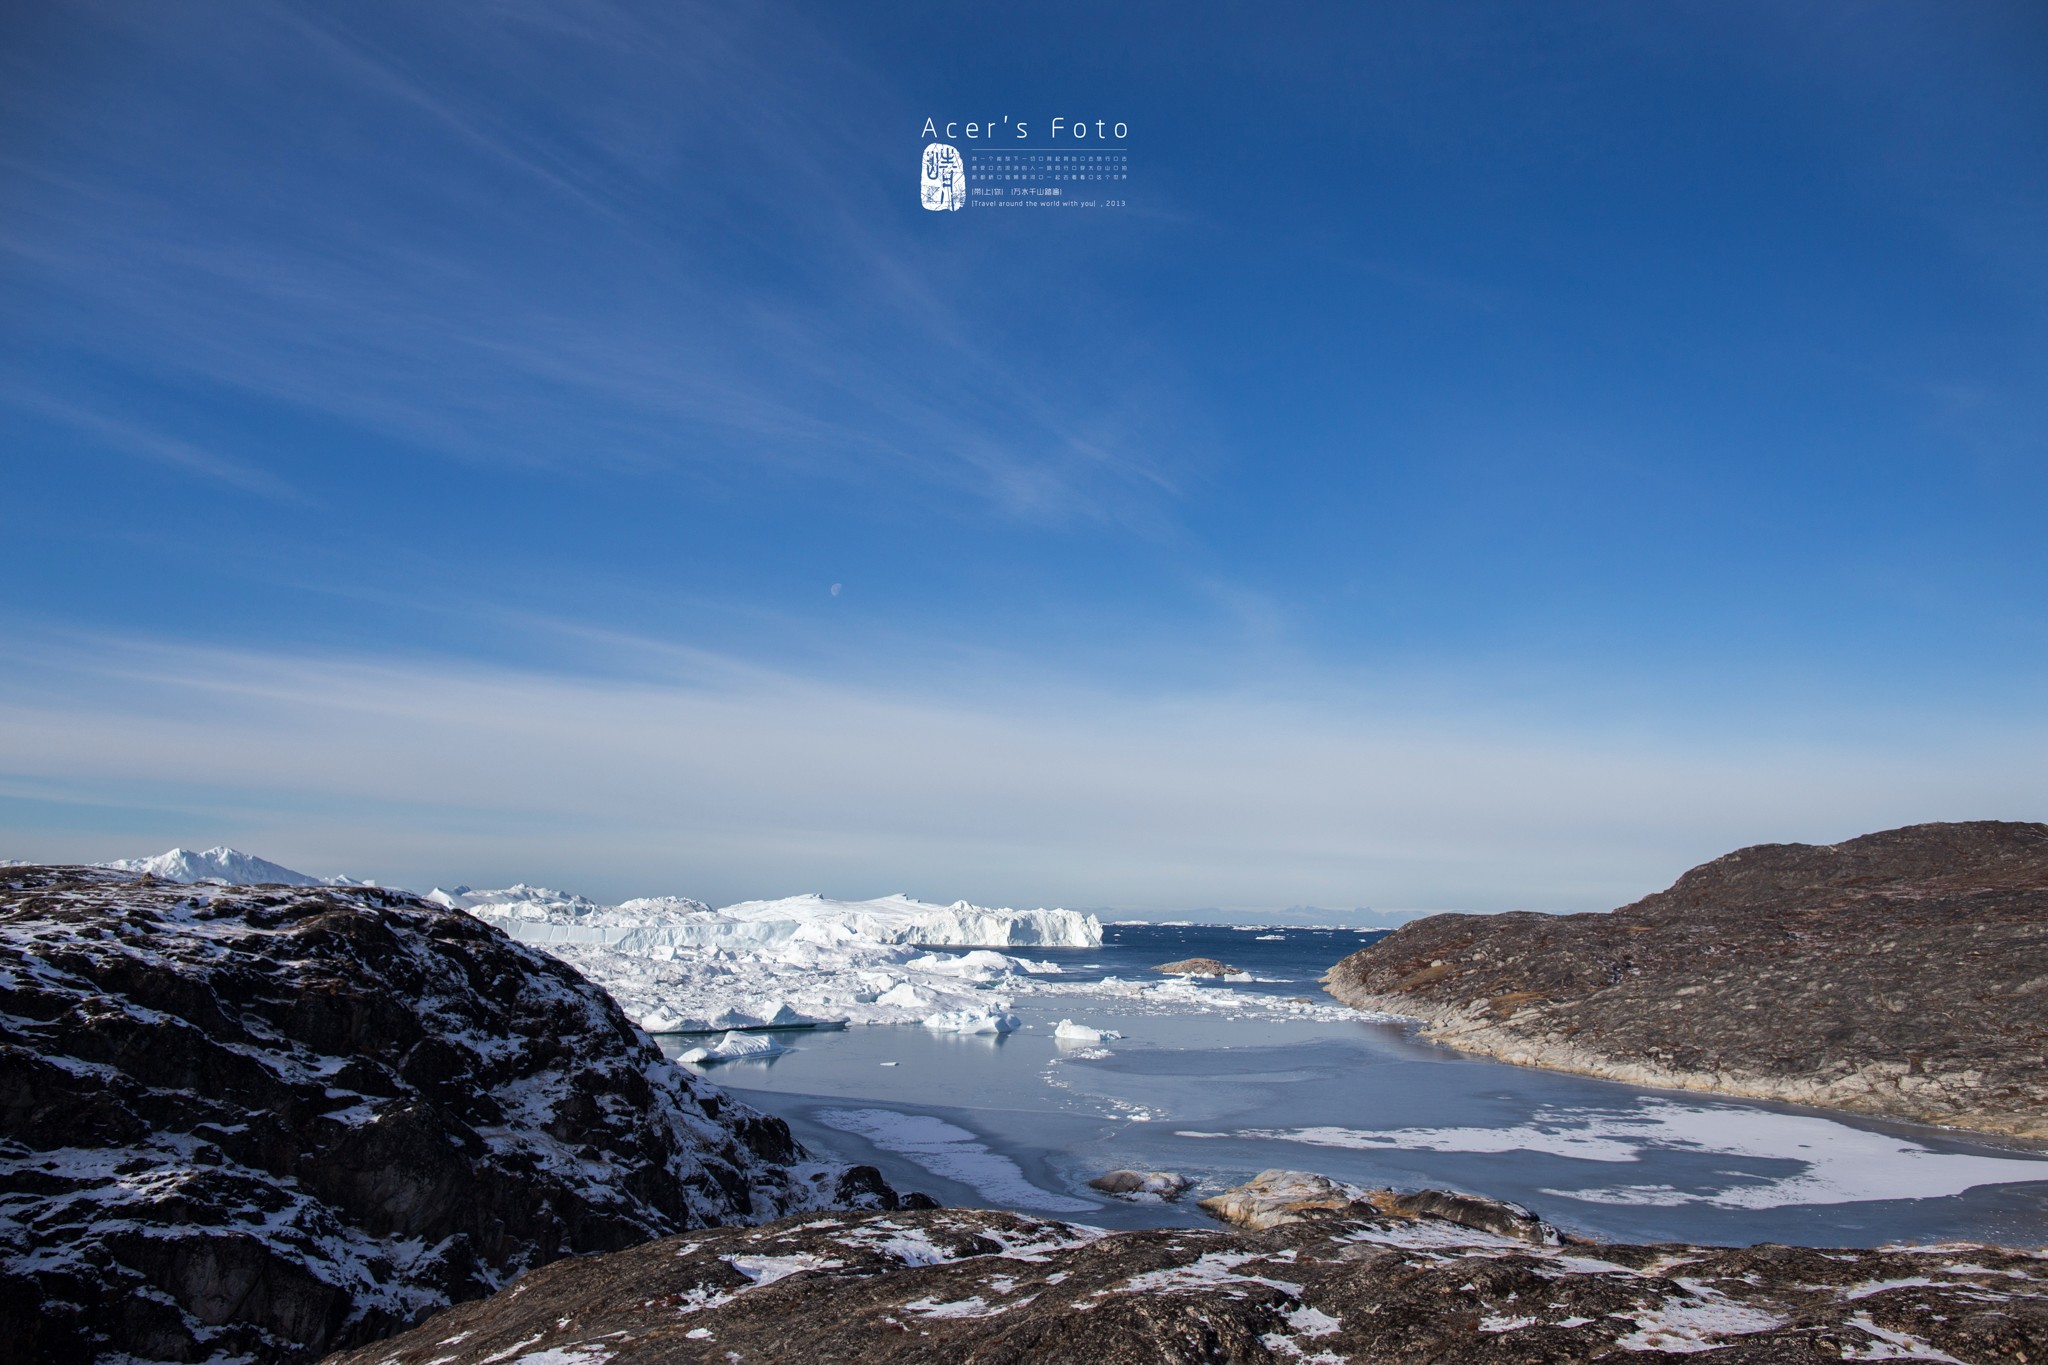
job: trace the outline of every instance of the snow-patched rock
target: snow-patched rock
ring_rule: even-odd
[[[606,994],[550,956],[436,904],[378,889],[182,885],[85,867],[23,867],[0,874],[0,1356],[24,1359],[300,1360],[401,1327],[426,1311],[488,1292],[540,1263],[719,1222],[752,1221],[827,1204],[897,1202],[872,1170],[809,1162],[781,1120],[760,1114],[665,1060]]]
[[[1203,1227],[1115,1233],[1008,1212],[954,1210],[793,1220],[763,1228],[723,1229],[547,1267],[495,1299],[454,1309],[407,1335],[338,1359],[333,1365],[597,1365],[610,1361],[1048,1361],[1187,1365],[1208,1361],[1341,1362],[1715,1362],[1946,1361],[1988,1365],[2038,1361],[2048,1324],[2048,1261],[2035,1253],[1963,1245],[1870,1251],[1663,1245],[1550,1246],[1472,1229],[1417,1201],[1412,1210],[1354,1201],[1260,1231]]]

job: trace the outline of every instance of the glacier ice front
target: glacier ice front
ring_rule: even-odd
[[[845,1024],[919,1024],[936,1017],[958,1017],[948,1031],[1007,1031],[990,1021],[1009,1021],[1010,994],[1032,977],[1058,974],[1059,967],[994,950],[999,947],[1098,947],[1103,927],[1093,915],[1060,909],[1000,910],[962,901],[941,906],[898,895],[863,901],[837,901],[816,895],[743,902],[719,909],[682,897],[642,898],[607,906],[568,892],[521,884],[499,890],[435,889],[428,899],[486,920],[515,938],[544,947],[605,987],[640,1026],[652,1033],[740,1033]]]
[[[977,906],[962,900],[943,907],[900,895],[853,902],[833,900],[815,894],[739,903],[715,910],[701,902],[680,897],[642,898],[607,907],[568,893],[521,885],[498,891],[474,891],[466,887],[431,892],[429,898],[492,922],[517,939],[540,944],[588,944],[636,954],[681,948],[753,949],[789,942],[960,947],[1094,947],[1102,944],[1102,926],[1094,915],[1062,909],[1013,910]]]

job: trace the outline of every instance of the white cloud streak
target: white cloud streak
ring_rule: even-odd
[[[601,896],[673,891],[719,900],[806,890],[1132,908],[1411,905],[1603,909],[1666,884],[1688,865],[1748,842],[1833,839],[1919,819],[2026,818],[2048,806],[2048,740],[2040,732],[1885,751],[1731,740],[1622,741],[1582,726],[1477,731],[1434,720],[1217,693],[1146,699],[1046,685],[969,705],[922,696],[913,676],[896,688],[820,682],[702,655],[664,679],[610,679],[414,659],[245,653],[134,640],[32,650],[0,696],[0,792],[36,814],[5,832],[12,857],[116,856],[154,849],[111,846],[96,807],[155,807],[154,843],[236,841],[284,862],[405,882],[547,880]]]

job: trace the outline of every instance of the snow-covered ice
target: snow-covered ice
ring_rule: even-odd
[[[902,1155],[934,1174],[970,1186],[997,1205],[1056,1213],[1093,1212],[1103,1207],[1098,1203],[1048,1191],[1030,1182],[1012,1158],[993,1151],[972,1132],[938,1118],[878,1108],[821,1109],[814,1116],[826,1125],[862,1136],[881,1149]]]

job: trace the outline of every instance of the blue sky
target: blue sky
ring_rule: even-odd
[[[96,3],[11,8],[0,22],[0,621],[0,854],[95,859],[227,841],[313,872],[733,899],[806,890],[1097,906],[1607,908],[1743,842],[1834,839],[1910,820],[2048,815],[2048,536],[2048,12],[2031,3],[1098,6]],[[914,183],[926,118],[1127,121],[1128,207],[1064,212],[923,212]]]

